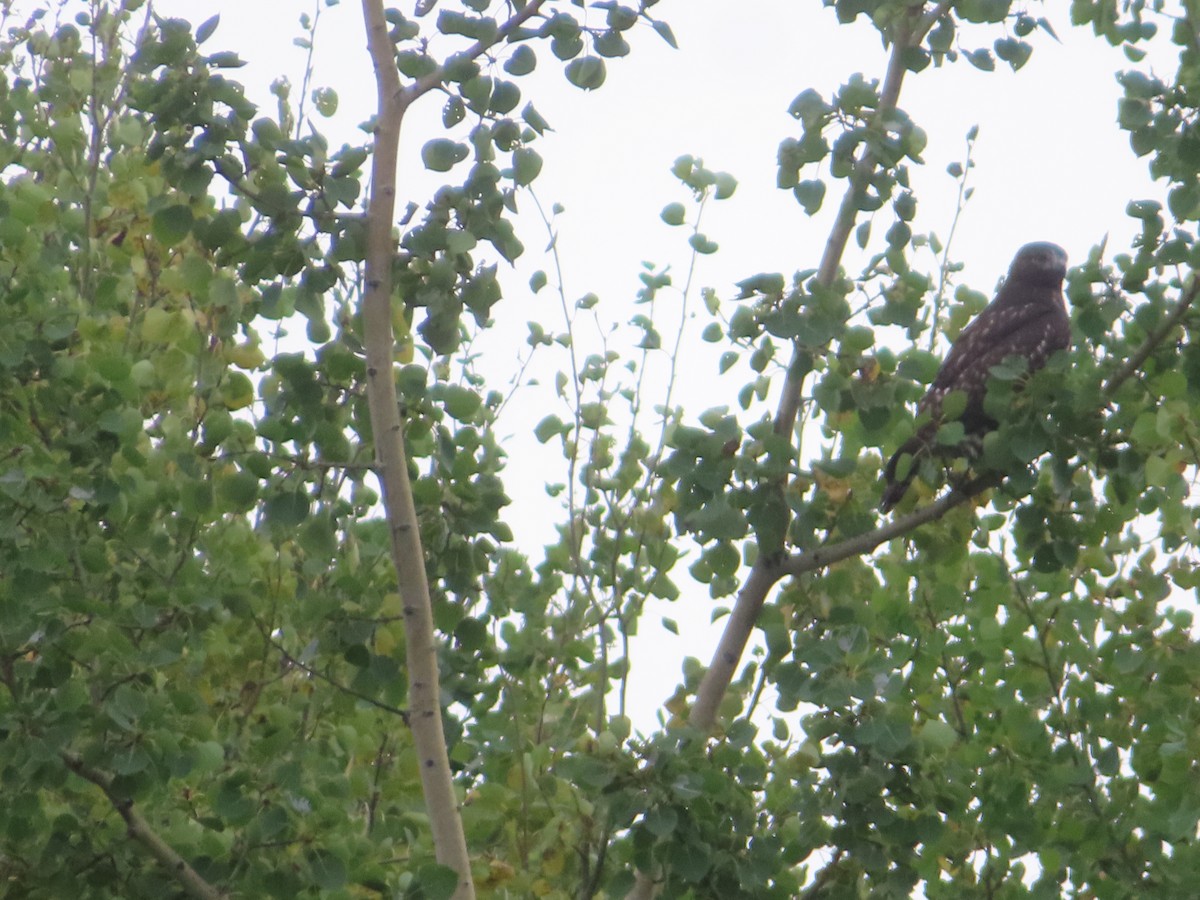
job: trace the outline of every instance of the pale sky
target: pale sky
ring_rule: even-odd
[[[711,286],[732,309],[735,281],[761,271],[792,272],[817,266],[842,184],[831,181],[824,210],[809,220],[789,193],[775,187],[777,145],[800,130],[786,111],[793,97],[810,86],[828,97],[853,71],[881,80],[887,55],[867,21],[844,27],[818,0],[662,1],[651,11],[671,24],[681,49],[673,51],[647,27],[634,30],[630,57],[610,61],[604,88],[588,95],[564,82],[559,61],[538,45],[539,71],[517,82],[556,131],[535,145],[546,163],[535,187],[544,206],[562,203],[559,245],[569,300],[596,292],[605,322],[627,322],[642,260],[671,266],[681,285],[688,265],[687,230],[669,228],[658,217],[664,204],[689,198],[668,169],[685,152],[739,179],[736,195],[705,210],[704,230],[722,249],[699,262],[695,287]],[[911,167],[920,205],[914,231],[935,231],[945,240],[953,220],[958,186],[944,169],[964,157],[968,128],[980,126],[970,184],[976,191],[961,216],[952,255],[967,265],[959,280],[989,294],[1018,246],[1031,240],[1052,240],[1064,246],[1075,263],[1108,233],[1110,253],[1124,248],[1137,227],[1123,212],[1129,199],[1160,196],[1116,125],[1117,70],[1128,66],[1119,50],[1068,24],[1066,2],[1045,5],[1061,44],[1040,32],[1032,36],[1034,55],[1021,72],[980,73],[964,62],[907,76],[900,104],[929,135],[925,168]],[[228,74],[245,83],[266,112],[274,108],[265,86],[285,74],[298,92],[306,53],[292,44],[300,14],[317,10],[316,0],[156,0],[158,12],[200,22],[219,11],[222,23],[205,48],[236,50],[249,65]],[[631,656],[639,685],[631,712],[639,729],[652,728],[655,712],[679,680],[679,661],[685,653],[707,662],[721,626],[708,623],[714,602],[688,579],[683,565],[676,572],[686,594],[677,604],[647,614]],[[528,432],[546,412],[568,413],[546,388],[527,388],[515,397],[501,425],[510,454],[507,490],[517,501],[506,516],[533,556],[557,516],[541,485],[564,470],[557,446],[540,447]],[[341,99],[336,117],[315,122],[333,143],[362,140],[355,126],[374,111],[373,86],[358,1],[321,10],[312,87],[332,87]],[[534,269],[553,271],[540,223],[530,214],[518,224],[527,252],[505,280],[507,296],[494,310],[496,334],[483,343],[500,388],[507,382],[513,346],[522,346],[529,318],[561,331],[562,317],[552,290],[533,296],[525,286]],[[712,350],[698,340],[707,319],[694,289],[683,380],[676,398],[694,419],[706,407],[735,404],[741,381],[718,378]],[[441,135],[439,95],[428,95],[406,118],[399,180],[400,202],[424,203],[443,177],[423,171],[418,154],[423,141]],[[967,49],[989,45],[1000,33],[990,26],[969,29],[962,39]],[[561,355],[538,357],[543,381],[568,361]],[[652,627],[662,614],[680,622],[680,639]],[[892,216],[881,211],[872,250],[878,249]],[[1163,34],[1162,66],[1168,72],[1175,61]],[[580,346],[596,346],[586,328],[577,335]]]

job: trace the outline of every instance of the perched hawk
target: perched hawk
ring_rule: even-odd
[[[983,409],[990,369],[1011,355],[1025,359],[1029,372],[1041,368],[1053,352],[1069,347],[1069,321],[1061,290],[1066,271],[1066,251],[1051,242],[1025,244],[1018,252],[995,299],[958,336],[927,393],[918,403],[918,416],[928,413],[928,421],[894,453],[885,469],[881,510],[887,512],[901,500],[917,470],[923,454],[965,455],[978,451],[983,435],[998,425]],[[966,394],[966,406],[959,419],[967,436],[964,444],[956,447],[938,447],[934,438],[943,420],[942,403],[948,393],[958,390]]]

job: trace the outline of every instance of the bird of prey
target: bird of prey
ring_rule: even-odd
[[[1009,357],[1023,358],[1030,373],[1042,367],[1053,352],[1069,347],[1070,327],[1062,292],[1067,260],[1064,249],[1048,242],[1028,243],[1018,251],[994,300],[959,333],[931,386],[918,405],[918,415],[926,421],[892,456],[885,469],[881,510],[886,513],[900,501],[918,470],[920,459],[927,454],[962,456],[980,451],[983,436],[999,424],[983,410],[990,369]],[[967,402],[959,418],[966,436],[962,444],[949,447],[938,445],[935,437],[944,420],[942,409],[944,399],[953,391],[962,391]]]

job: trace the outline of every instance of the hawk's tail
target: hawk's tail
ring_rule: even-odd
[[[881,512],[886,513],[895,507],[904,496],[917,472],[919,458],[928,448],[927,442],[919,436],[913,436],[902,445],[890,458],[885,468],[884,479],[885,486],[880,503]],[[896,473],[900,463],[907,454],[909,462],[905,476],[897,481]]]

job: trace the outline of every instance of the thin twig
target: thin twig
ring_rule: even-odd
[[[303,124],[308,91],[314,69],[315,39],[322,8],[321,0],[314,0],[314,12],[308,32],[307,44],[308,44],[303,78],[301,83],[299,100],[297,105],[296,124],[294,138],[299,141]]]
[[[278,651],[287,665],[296,667],[311,676],[326,683],[341,692],[354,697],[393,715],[399,716],[406,725],[410,724],[410,716],[408,711],[376,699],[345,685],[316,669],[302,662],[291,654],[281,645],[275,641],[268,639],[267,643]]]
[[[950,264],[950,253],[965,204],[968,198],[967,187],[970,171],[973,166],[972,155],[975,138],[968,136],[967,149],[962,175],[958,180],[958,192],[954,214],[941,257],[938,288],[933,298],[933,308],[930,322],[929,351],[933,352],[938,335],[938,327],[948,282],[948,275]]]
[[[784,559],[778,566],[781,575],[794,576],[819,569],[848,558],[863,555],[884,543],[909,532],[920,526],[941,518],[952,509],[984,491],[999,484],[1001,477],[994,472],[981,476],[961,487],[955,488],[936,501],[901,518],[896,519],[878,528],[833,545],[795,554]]]

